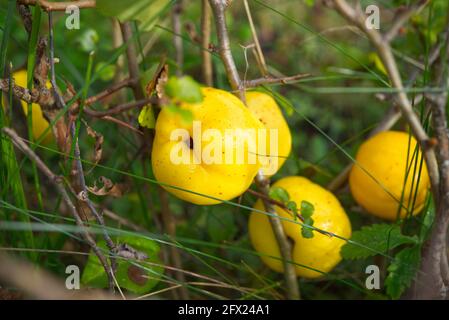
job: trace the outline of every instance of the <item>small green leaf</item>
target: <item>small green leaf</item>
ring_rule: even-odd
[[[189,76],[177,77],[173,76],[169,78],[165,87],[165,92],[169,97],[177,99],[184,102],[191,103],[197,103],[202,102],[203,98],[200,85],[192,78]]]
[[[290,199],[290,197],[288,193],[284,188],[278,187],[272,187],[269,191],[269,197],[277,201],[279,201],[283,203],[287,203]]]
[[[352,243],[346,243],[341,250],[342,257],[345,259],[358,259],[376,255],[380,253],[385,253],[389,250],[397,247],[403,244],[416,244],[418,240],[416,237],[411,237],[403,235],[398,225],[382,224],[374,224],[374,225],[362,227],[362,230],[354,232],[351,238]]]
[[[164,107],[169,111],[177,114],[180,115],[183,121],[188,124],[192,122],[193,120],[193,113],[189,110],[183,109],[173,104],[170,104]]]
[[[301,233],[303,237],[308,239],[314,237],[313,230],[312,228],[308,227],[309,226],[313,226],[314,220],[310,217],[304,217],[304,226],[301,227]]]
[[[99,62],[95,67],[95,73],[99,75],[99,77],[102,81],[107,82],[113,79],[115,75],[116,71],[116,66],[112,64],[107,64],[103,62]]]
[[[411,283],[414,278],[419,267],[421,256],[421,246],[413,246],[402,250],[396,255],[394,260],[387,269],[389,273],[385,281],[386,291],[393,299],[397,299],[401,296],[405,289],[409,287]]]
[[[95,50],[97,44],[100,39],[97,32],[93,29],[88,29],[82,33],[78,38],[77,41],[80,45],[81,49],[85,52],[91,52]]]
[[[143,107],[138,117],[138,121],[141,126],[144,127],[152,129],[155,127],[155,119],[152,107],[150,106],[146,106],[144,107]]]
[[[77,41],[80,45],[80,48],[85,52],[90,52],[94,51],[99,40],[99,36],[96,30],[92,29],[87,29],[78,37]]]
[[[301,214],[305,219],[310,218],[313,214],[315,209],[313,205],[309,202],[304,200],[301,203]]]

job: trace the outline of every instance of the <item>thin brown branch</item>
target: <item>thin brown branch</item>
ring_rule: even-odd
[[[124,88],[133,86],[137,81],[138,83],[138,79],[127,78],[127,79],[121,81],[116,83],[110,87],[99,93],[94,96],[90,97],[85,100],[84,105],[87,106],[91,105],[103,99],[120,90]]]
[[[183,5],[182,0],[177,0],[172,9],[172,15],[173,37],[173,43],[175,50],[176,62],[177,66],[176,73],[177,76],[181,76],[183,72],[184,58],[184,54],[183,41],[181,36],[182,30],[182,23],[181,19],[182,17]]]
[[[244,84],[245,88],[252,88],[257,87],[262,85],[273,84],[286,84],[291,83],[304,78],[310,77],[310,74],[299,74],[297,75],[284,77],[280,78],[266,77],[250,80],[244,81]]]
[[[201,28],[201,44],[202,66],[202,71],[203,79],[204,83],[208,86],[213,86],[213,72],[212,57],[209,51],[210,38],[211,32],[211,10],[207,0],[202,0],[202,5]]]
[[[138,134],[141,136],[145,135],[144,134],[143,132],[129,124],[123,121],[118,119],[111,116],[104,116],[100,118],[100,119],[112,122],[117,124]]]
[[[245,89],[239,75],[232,55],[226,22],[225,17],[226,1],[218,0],[208,0],[213,12],[216,27],[216,31],[219,43],[219,53],[227,74],[228,76],[228,80],[233,90],[238,91],[238,94],[241,100],[246,103],[245,94]]]
[[[121,25],[122,34],[124,42],[127,44],[126,56],[127,55],[129,74],[129,78],[134,79],[139,79],[139,67],[137,59],[137,52],[136,47],[134,41],[133,33],[130,22],[126,22]],[[140,100],[144,98],[144,94],[139,82],[137,81],[130,84],[133,91],[134,95],[136,99]]]
[[[59,2],[55,2],[44,0],[18,0],[18,3],[25,5],[33,5],[33,6],[37,5],[46,11],[64,11],[71,6],[75,6],[81,9],[90,8],[96,8],[96,0],[87,0],[71,1]]]
[[[136,101],[134,101],[122,104],[109,109],[100,111],[92,109],[88,107],[83,108],[83,112],[90,116],[100,118],[107,116],[111,116],[115,115],[120,114],[129,110],[134,109],[138,109],[151,103],[157,103],[157,100],[153,98],[149,98],[151,99],[144,99]]]
[[[264,77],[267,77],[269,74],[265,60],[265,58],[262,50],[260,44],[254,24],[249,6],[248,2],[249,1],[245,0],[243,2],[250,26],[254,43],[255,45],[256,55],[258,62],[259,67],[260,65],[261,72]]]

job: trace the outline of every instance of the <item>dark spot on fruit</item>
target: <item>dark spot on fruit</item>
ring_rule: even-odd
[[[189,148],[193,150],[194,146],[193,138],[191,137],[190,136],[188,141],[185,141],[185,142]]]
[[[140,268],[136,266],[133,265],[128,268],[128,272],[127,272],[129,279],[135,283],[140,286],[144,286],[148,280],[149,279],[145,278],[146,272]]]
[[[288,242],[289,242],[292,248],[293,248],[293,247],[295,244],[295,242],[293,238],[287,235],[286,237]]]

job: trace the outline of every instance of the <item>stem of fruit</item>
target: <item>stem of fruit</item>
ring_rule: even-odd
[[[242,81],[237,70],[231,51],[229,37],[225,17],[225,12],[228,2],[223,0],[208,0],[213,12],[219,44],[219,53],[222,61],[225,67],[228,79],[233,90],[237,91],[241,100],[246,104],[245,93],[245,85]],[[277,213],[270,201],[264,200],[265,210],[270,214],[269,219],[281,253],[284,269],[284,277],[286,284],[287,295],[288,299],[295,300],[300,299],[300,292],[296,275],[295,267],[292,263],[292,253],[291,246],[287,238],[281,221],[277,215]],[[270,184],[269,180],[260,171],[256,177],[256,182],[259,188],[260,192],[267,196],[269,192]]]

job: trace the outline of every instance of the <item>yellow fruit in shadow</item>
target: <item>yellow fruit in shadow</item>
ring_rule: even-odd
[[[268,162],[269,161],[275,166],[268,176],[270,176],[277,172],[287,159],[291,151],[292,140],[290,130],[281,110],[275,100],[270,95],[260,92],[252,91],[246,93],[246,99],[247,105],[250,110],[264,125],[267,129],[266,152]],[[269,132],[272,128],[277,131],[277,141],[271,141]],[[272,145],[278,147],[276,152],[269,144],[276,143]]]
[[[201,205],[217,204],[223,200],[230,200],[242,194],[250,186],[260,167],[259,162],[250,163],[249,151],[257,149],[257,139],[250,136],[246,139],[234,139],[229,135],[239,130],[264,130],[263,126],[237,97],[225,91],[213,88],[202,88],[203,101],[199,103],[182,103],[178,106],[183,112],[190,111],[194,121],[186,121],[179,112],[175,112],[166,107],[159,113],[155,128],[155,136],[152,152],[152,166],[155,177],[161,183],[192,191],[192,193],[162,185],[167,191],[184,200]],[[206,195],[217,199],[205,197],[199,194]],[[239,153],[244,158],[239,158]]]
[[[284,189],[290,194],[290,200],[296,202],[299,209],[302,201],[307,201],[315,206],[312,217],[315,227],[349,239],[351,235],[351,224],[344,210],[335,196],[320,186],[303,177],[292,176],[281,179],[271,187],[279,187]],[[340,250],[346,241],[334,237],[330,237],[314,231],[312,238],[304,238],[301,233],[301,227],[298,223],[281,220],[286,234],[292,241],[292,258],[295,263],[296,274],[301,277],[308,278],[316,278],[330,271],[341,261]],[[253,211],[249,219],[249,233],[251,242],[256,251],[262,254],[261,259],[269,268],[278,272],[283,272],[282,261],[267,256],[277,257],[281,256],[268,216],[262,213]],[[280,217],[293,220],[292,216],[283,209],[275,206],[276,211]],[[254,207],[255,209],[265,211],[264,205],[259,198]]]
[[[352,194],[357,203],[370,213],[383,219],[396,220],[400,208],[400,216],[403,217],[409,212],[417,215],[422,209],[424,205],[429,185],[429,179],[427,170],[424,160],[421,167],[422,154],[415,139],[407,133],[396,131],[385,131],[370,138],[361,145],[355,158],[356,162],[350,172],[349,183]],[[414,205],[413,212],[411,212],[412,203]],[[400,205],[402,198],[402,207]],[[405,179],[407,171],[407,179]]]
[[[48,129],[47,133],[43,137],[41,144],[49,146],[54,140],[53,134],[51,128],[49,130],[49,122],[44,118],[42,110],[39,104],[32,103],[32,130],[33,138],[36,140],[40,139],[46,130]],[[20,70],[12,74],[15,84],[22,87],[27,88],[27,74],[26,70]],[[28,113],[28,107],[27,102],[21,101],[22,108],[25,115],[29,114]],[[52,87],[49,81],[47,83],[47,87],[50,88]]]

